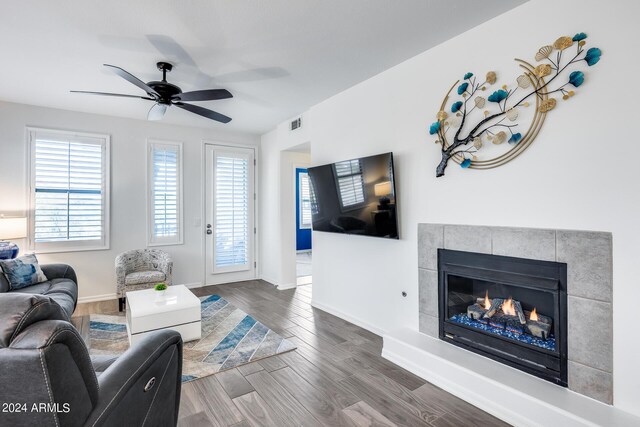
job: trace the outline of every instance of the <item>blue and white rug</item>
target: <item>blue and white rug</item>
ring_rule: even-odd
[[[294,345],[246,313],[217,295],[200,297],[202,318],[202,336],[201,340],[185,343],[183,350],[183,382],[189,381],[295,349]],[[90,354],[123,354],[129,347],[126,326],[126,316],[122,315],[90,315]]]

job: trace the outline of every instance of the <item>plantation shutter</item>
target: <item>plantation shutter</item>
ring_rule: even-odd
[[[240,152],[215,152],[214,161],[214,271],[217,272],[246,270],[250,268],[249,253],[250,235],[253,231],[250,227],[250,200],[253,196],[250,192],[250,167],[252,167],[249,156]]]
[[[304,172],[300,172],[299,177],[300,194],[299,197],[299,206],[300,210],[299,215],[300,228],[304,229],[311,228],[312,220],[310,185],[308,173]]]
[[[31,149],[31,193],[32,212],[30,224],[30,239],[32,248],[40,251],[89,248],[101,248],[107,245],[106,227],[107,213],[107,137],[95,137],[44,131],[30,131]]]
[[[311,215],[315,215],[319,214],[319,210],[316,193],[315,192],[313,182],[311,178],[309,178],[308,181],[309,185],[310,197],[310,205]]]
[[[343,208],[348,207],[356,207],[364,203],[365,199],[364,192],[364,185],[361,161],[358,159],[339,162],[334,164],[341,204]]]
[[[150,216],[149,220],[150,224],[149,243],[158,245],[167,244],[182,244],[181,180],[182,172],[181,145],[176,143],[158,143],[150,142],[149,147],[150,197]]]

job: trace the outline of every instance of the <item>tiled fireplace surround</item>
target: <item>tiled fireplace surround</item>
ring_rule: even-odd
[[[418,224],[419,277],[419,331],[438,339],[438,291],[437,252],[439,248],[550,261],[567,263],[568,315],[568,377],[569,389],[611,405],[613,399],[612,310],[612,234],[604,232],[456,225],[434,224]]]

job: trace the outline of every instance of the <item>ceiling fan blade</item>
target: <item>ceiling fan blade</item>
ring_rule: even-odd
[[[158,97],[160,96],[155,90],[139,79],[123,69],[119,67],[107,64],[104,64],[104,66],[108,67],[114,72],[121,77],[145,91],[149,95],[154,97]]]
[[[148,113],[148,115],[147,119],[151,121],[154,121],[161,120],[164,116],[169,105],[165,104],[155,103],[151,108]]]
[[[202,116],[219,122],[226,123],[230,122],[232,120],[231,118],[219,113],[199,106],[177,102],[172,104],[183,109]]]
[[[69,92],[74,93],[87,94],[105,96],[125,97],[132,98],[136,98],[141,99],[152,100],[153,98],[135,95],[122,94],[112,93],[102,92],[84,91],[80,91],[72,90]]]
[[[200,101],[217,100],[231,98],[234,96],[226,89],[211,89],[209,90],[201,90],[182,93],[176,95],[172,98],[179,101]]]

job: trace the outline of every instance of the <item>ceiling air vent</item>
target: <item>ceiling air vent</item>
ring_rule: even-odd
[[[302,123],[301,122],[301,118],[299,117],[291,122],[290,126],[290,130],[295,130],[301,127]]]

